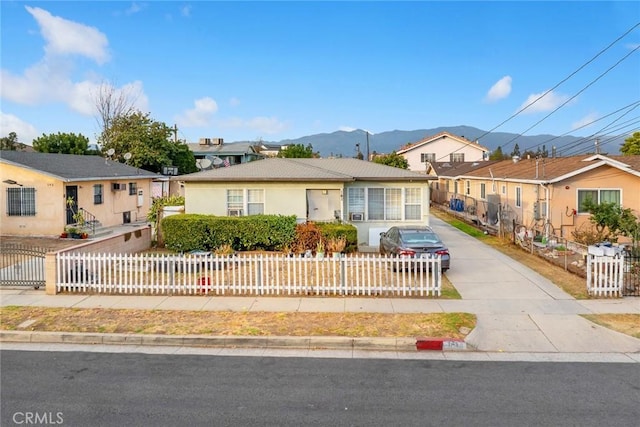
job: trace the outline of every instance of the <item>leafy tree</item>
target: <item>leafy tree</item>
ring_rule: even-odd
[[[511,152],[510,157],[518,156],[519,157],[521,156],[520,151],[519,145],[516,143],[514,147],[514,150]]]
[[[640,155],[640,132],[634,132],[629,138],[625,139],[625,143],[623,143],[620,150],[623,155]]]
[[[634,247],[640,235],[640,220],[635,216],[630,208],[623,209],[621,206],[614,202],[595,203],[591,198],[587,198],[582,204],[582,208],[590,213],[590,220],[595,226],[599,233],[603,233],[606,239],[616,242],[620,235],[631,237]]]
[[[162,172],[163,166],[178,166],[180,174],[197,171],[195,159],[184,142],[170,140],[174,130],[164,123],[153,120],[148,113],[135,112],[130,114],[114,117],[110,123],[109,127],[100,135],[99,139],[104,154],[111,149],[115,150],[112,159],[153,172]],[[123,156],[128,152],[132,156],[127,161]]]
[[[89,139],[81,134],[76,135],[75,133],[63,133],[59,132],[56,134],[44,134],[40,137],[33,140],[33,146],[34,150],[44,153],[51,153],[72,154],[81,155],[90,154],[92,150],[89,149]]]
[[[295,144],[287,146],[278,153],[277,157],[284,158],[311,158],[318,157],[317,153],[313,153],[313,148],[311,144],[308,144],[306,147],[302,144]]]
[[[385,165],[404,169],[408,169],[408,163],[407,159],[393,151],[392,153],[386,155],[382,155],[376,156],[373,160],[374,163],[382,164]]]
[[[17,134],[14,132],[10,132],[8,136],[0,138],[0,150],[7,150],[11,151],[22,150],[27,146],[25,144],[18,142]]]
[[[502,149],[499,145],[489,156],[489,160],[504,160],[508,158],[508,156],[503,153]]]

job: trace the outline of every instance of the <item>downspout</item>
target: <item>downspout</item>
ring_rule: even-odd
[[[547,224],[551,225],[550,214],[550,196],[549,194],[550,192],[548,187],[547,184],[540,184],[541,187],[544,188],[545,192],[545,199],[546,203],[545,210],[545,217]],[[549,237],[549,228],[551,227],[545,227],[545,236],[548,242]]]

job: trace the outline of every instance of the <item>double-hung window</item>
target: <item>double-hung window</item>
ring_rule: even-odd
[[[519,208],[520,207],[522,207],[522,191],[521,187],[516,187],[515,190],[515,206]]]
[[[420,220],[422,214],[421,212],[422,198],[421,196],[422,192],[420,188],[405,188],[405,220]]]
[[[228,189],[227,192],[227,216],[242,216],[243,214],[244,203],[243,190],[241,189]]]
[[[129,195],[136,195],[137,193],[137,183],[135,182],[130,182],[129,185]]]
[[[578,189],[578,213],[588,213],[588,212],[583,205],[585,201],[590,199],[593,202],[597,204],[606,203],[614,203],[619,206],[621,205],[621,189]]]
[[[29,188],[22,187],[18,188],[7,188],[7,216],[36,216],[35,203],[35,188]]]
[[[435,157],[435,153],[421,153],[421,162],[423,163],[430,162],[432,163],[436,161]]]
[[[103,202],[103,184],[96,184],[93,186],[94,198],[94,203],[95,205],[104,203]]]
[[[264,213],[264,189],[247,189],[247,209],[248,215],[258,215]]]

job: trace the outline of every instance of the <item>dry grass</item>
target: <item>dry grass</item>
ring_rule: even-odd
[[[409,337],[426,336],[462,338],[475,327],[476,317],[467,313],[403,314],[359,313],[245,312],[139,310],[51,308],[9,306],[0,309],[2,322],[0,328],[6,330],[20,330],[23,323],[32,320],[26,329],[34,331],[153,334],[179,335],[183,334],[237,336],[333,336],[356,337]]]
[[[636,338],[640,338],[640,314],[599,314],[597,315],[583,315],[583,317],[599,325]]]

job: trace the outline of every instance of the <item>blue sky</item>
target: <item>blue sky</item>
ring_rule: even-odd
[[[180,138],[194,143],[201,137],[222,137],[225,141],[256,140],[275,141],[340,130],[364,129],[374,133],[466,125],[489,131],[579,69],[605,48],[603,53],[540,100],[494,131],[499,132],[588,136],[617,119],[621,135],[638,129],[640,86],[640,1],[537,2],[470,1],[466,2],[249,2],[181,1],[113,2],[51,1],[41,2],[1,1],[1,90],[0,125],[3,137],[13,130],[24,144],[45,133],[79,132],[94,141],[98,131],[94,96],[100,84],[108,84],[135,100],[136,107],[170,126],[177,125]],[[610,44],[633,28],[631,32],[607,49]]]

